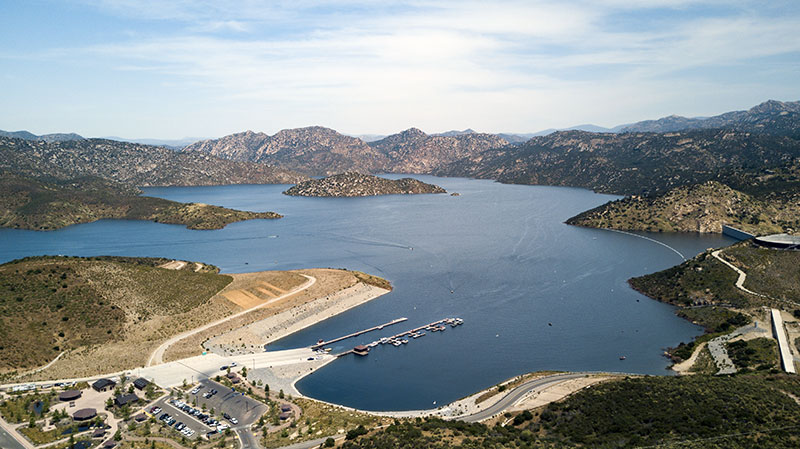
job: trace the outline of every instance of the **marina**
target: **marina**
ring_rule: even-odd
[[[388,326],[389,326],[403,322],[407,320],[405,316],[386,323],[373,327],[356,332],[340,337],[331,340],[325,341],[320,339],[316,344],[311,346],[311,349],[314,350],[323,349],[324,347],[343,340],[351,338],[370,332],[377,330],[381,330]]]
[[[408,337],[415,339],[425,336],[426,334],[425,330],[432,332],[442,332],[446,330],[446,324],[452,327],[456,327],[463,324],[464,320],[460,318],[445,318],[440,320],[388,337],[384,337],[364,345],[359,345],[348,351],[338,354],[337,357],[341,357],[352,353],[363,356],[368,354],[370,349],[380,344],[389,344],[393,346],[398,347],[409,343]],[[365,333],[363,330],[359,335]],[[337,341],[345,338],[341,338],[335,341]],[[313,347],[311,349],[319,349]]]

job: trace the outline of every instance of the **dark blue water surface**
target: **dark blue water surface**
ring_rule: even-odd
[[[664,269],[683,261],[676,251],[689,257],[707,248],[729,244],[727,237],[686,234],[642,234],[668,246],[638,236],[564,225],[563,220],[616,197],[573,188],[503,185],[490,181],[416,176],[462,196],[437,195],[391,196],[360,198],[300,198],[281,195],[286,186],[266,185],[146,189],[146,194],[181,201],[200,202],[247,210],[273,210],[285,215],[284,219],[241,222],[216,231],[191,231],[182,226],[130,221],[102,221],[51,232],[0,230],[0,261],[41,254],[158,256],[211,263],[230,273],[261,270],[330,267],[356,269],[388,278],[395,291],[275,343],[273,349],[308,346],[320,338],[332,338],[404,316],[409,321],[384,331],[341,342],[333,351],[345,350],[378,337],[450,316],[463,317],[465,325],[415,340],[401,347],[377,346],[368,357],[345,357],[298,382],[299,390],[309,396],[362,409],[381,410],[421,409],[443,404],[516,375],[537,370],[618,371],[667,375],[663,349],[701,334],[701,329],[675,316],[672,308],[636,293],[625,283],[630,277]]]

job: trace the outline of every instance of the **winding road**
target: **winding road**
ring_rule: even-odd
[[[305,283],[296,288],[256,306],[188,331],[172,337],[160,345],[151,355],[146,365],[148,367],[164,363],[163,357],[169,347],[179,341],[183,339],[204,331],[227,321],[234,319],[258,309],[268,306],[287,297],[307,289],[316,283],[316,278],[312,276],[300,274],[308,279]]]
[[[513,389],[495,404],[484,410],[471,415],[455,418],[458,420],[469,422],[478,422],[492,417],[506,410],[528,394],[539,389],[549,388],[556,384],[572,379],[583,378],[588,375],[584,373],[567,373],[563,374],[557,374],[531,380],[524,383]]]

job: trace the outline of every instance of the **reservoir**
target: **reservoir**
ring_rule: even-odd
[[[279,212],[286,218],[235,223],[217,231],[192,231],[178,225],[108,220],[47,232],[0,230],[0,261],[42,254],[153,256],[211,263],[228,273],[320,267],[356,269],[391,280],[394,292],[274,343],[271,350],[305,346],[406,316],[398,331],[448,317],[463,317],[464,325],[421,338],[401,347],[377,345],[367,357],[343,357],[300,381],[297,386],[303,394],[326,401],[369,410],[426,409],[442,405],[519,374],[541,370],[606,371],[668,375],[669,361],[661,355],[664,349],[703,333],[700,328],[675,316],[673,308],[644,297],[627,287],[627,279],[673,266],[707,248],[725,246],[734,240],[720,235],[672,234],[629,234],[564,225],[565,219],[617,197],[575,188],[505,185],[493,181],[413,176],[461,195],[400,195],[360,198],[293,198],[280,194],[289,186],[261,185],[145,189],[145,194],[185,202],[199,202],[246,210]],[[385,335],[376,332],[334,344],[336,353]]]

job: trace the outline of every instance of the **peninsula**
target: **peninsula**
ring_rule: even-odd
[[[181,203],[159,198],[140,196],[138,189],[95,177],[85,177],[66,180],[46,181],[8,174],[4,174],[0,180],[0,227],[46,231],[58,229],[75,224],[92,222],[102,219],[146,220],[163,223],[185,225],[190,229],[203,230],[220,229],[231,223],[251,219],[276,219],[282,216],[274,212],[259,212],[243,211],[199,203]]]
[[[0,378],[53,379],[107,373],[199,355],[209,338],[208,351],[220,355],[263,352],[261,340],[248,337],[261,331],[272,341],[380,296],[392,289],[388,281],[361,272],[333,269],[316,269],[285,271],[268,271],[226,275],[213,266],[204,263],[156,258],[39,256],[12,261],[0,266]],[[37,366],[46,367],[28,373]]]
[[[305,181],[282,193],[292,196],[325,197],[353,197],[398,194],[413,194],[446,193],[444,189],[436,185],[428,184],[412,178],[404,178],[397,180],[392,180],[354,172],[348,172],[320,179]]]

